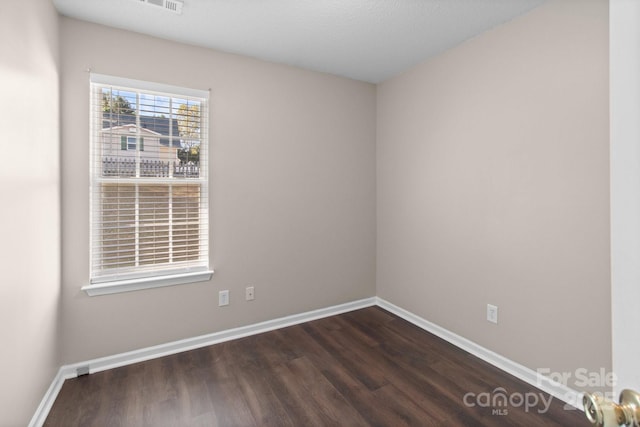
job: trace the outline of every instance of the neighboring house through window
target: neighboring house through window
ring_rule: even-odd
[[[208,92],[101,75],[91,74],[91,209],[90,284],[82,288],[92,295],[208,280],[212,273],[209,266],[207,163],[206,158],[208,139]]]

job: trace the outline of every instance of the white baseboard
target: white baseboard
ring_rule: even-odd
[[[63,366],[59,370],[56,376],[40,404],[28,427],[38,427],[42,426],[65,380],[77,377],[77,370],[88,368],[90,373],[94,373],[161,357],[253,335],[347,312],[376,305],[376,297],[351,302],[262,322],[218,332],[172,342],[155,346]]]
[[[538,374],[534,371],[428,321],[381,298],[373,297],[347,303],[231,329],[114,355],[62,366],[48,389],[28,427],[38,427],[42,426],[65,380],[77,376],[78,369],[88,369],[90,374],[182,352],[282,328],[359,309],[377,305],[487,362],[582,411],[581,394],[578,392]]]
[[[62,375],[62,368],[60,368],[57,373],[54,379],[47,390],[36,411],[29,423],[27,427],[39,427],[43,425],[58,395],[66,378]]]
[[[554,381],[545,376],[539,374],[535,371],[483,347],[471,341],[397,306],[381,298],[376,297],[376,304],[382,308],[439,337],[502,370],[558,399],[566,403],[565,409],[574,409],[583,410],[582,401],[582,393],[572,389],[565,385]]]

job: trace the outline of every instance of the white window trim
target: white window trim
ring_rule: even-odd
[[[191,97],[208,98],[210,92],[206,90],[195,89],[152,82],[94,73],[91,73],[90,78],[92,83],[111,85],[127,88],[137,91],[149,91],[177,95],[181,95]]]
[[[87,285],[80,288],[90,296],[95,296],[126,292],[163,287],[200,282],[209,281],[214,273],[213,269],[197,272],[139,278],[106,282]]]
[[[148,289],[209,281],[214,273],[213,269],[206,268],[196,271],[180,272],[144,277],[126,278],[102,282],[93,281],[81,288],[89,296],[96,296],[113,294]],[[201,90],[169,85],[100,74],[91,73],[90,77],[91,83],[105,84],[127,88],[137,91],[149,91],[174,95],[179,95],[209,99],[210,90]],[[200,154],[206,155],[206,151]]]

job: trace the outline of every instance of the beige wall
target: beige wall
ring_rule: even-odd
[[[58,369],[56,337],[60,283],[59,188],[58,51],[57,38],[58,16],[50,2],[38,0],[19,1],[0,5],[0,90],[3,100],[0,106],[3,158],[0,174],[0,239],[3,243],[0,248],[2,278],[0,284],[0,338],[2,342],[0,353],[0,426],[25,426],[29,421]]]
[[[611,370],[611,334],[609,238],[608,2],[599,0],[580,1],[554,0],[526,15],[475,38],[378,86],[377,100],[377,295],[530,368],[575,373],[576,368]],[[499,306],[499,322],[497,326],[485,320],[487,302]]]
[[[375,86],[368,84],[175,43],[65,18],[61,20],[63,244],[62,363],[71,363],[311,310],[375,295]],[[211,88],[210,128],[211,150],[211,261],[216,272],[210,282],[89,298],[80,288],[88,282],[89,183],[88,140],[89,68],[98,73],[203,89]],[[230,306],[218,308],[218,290],[230,289]],[[256,300],[244,302],[244,287],[254,284]]]

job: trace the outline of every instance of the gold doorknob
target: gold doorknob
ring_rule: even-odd
[[[598,395],[586,392],[583,396],[583,404],[586,417],[594,426],[603,427],[616,427],[621,426],[636,427],[640,427],[640,394],[632,390],[626,389],[622,391],[619,399],[620,403],[617,404]]]

